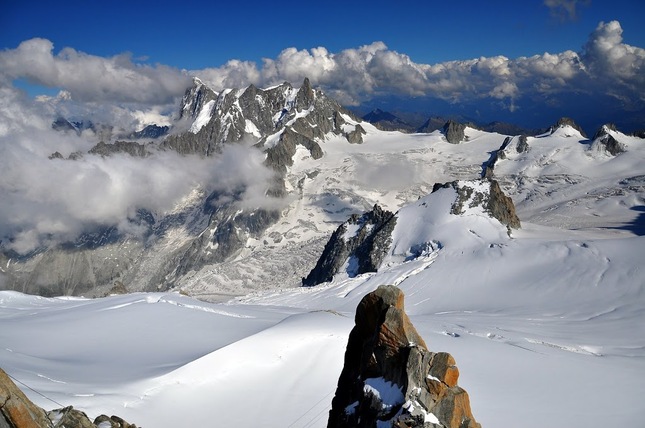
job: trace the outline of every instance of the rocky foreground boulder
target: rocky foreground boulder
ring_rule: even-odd
[[[358,427],[375,427],[474,428],[481,427],[473,417],[467,392],[457,385],[459,372],[451,355],[444,352],[431,352],[410,321],[404,310],[404,294],[399,288],[385,284],[364,297],[358,305],[355,318],[355,326],[350,333],[343,366],[327,424],[329,428]]]
[[[30,401],[5,372],[0,368],[0,428],[122,428],[137,428],[135,424],[130,424],[118,416],[112,416],[100,415],[92,422],[85,413],[71,406],[47,412]]]

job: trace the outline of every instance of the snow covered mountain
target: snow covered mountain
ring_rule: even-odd
[[[259,138],[252,133],[263,126],[242,115],[241,90],[217,94],[202,86],[186,95],[185,132],[165,140],[166,149],[192,150],[226,159],[228,147],[257,146],[268,164],[267,187],[281,204],[258,210],[243,197],[196,189],[168,213],[137,212],[131,221],[146,231],[143,235],[125,235],[115,227],[84,234],[75,244],[24,255],[4,253],[0,265],[5,281],[2,287],[48,294],[102,294],[118,281],[116,290],[141,291],[176,285],[175,292],[136,293],[93,299],[74,297],[47,298],[0,290],[0,366],[20,382],[31,399],[46,410],[72,404],[90,415],[115,414],[144,427],[211,426],[324,427],[357,304],[365,294],[384,284],[397,285],[406,295],[406,312],[432,352],[449,351],[459,363],[460,383],[469,392],[473,414],[483,426],[506,427],[637,426],[643,421],[642,398],[645,393],[645,270],[641,269],[645,239],[645,142],[606,125],[591,141],[566,121],[537,136],[509,136],[463,127],[463,139],[452,145],[443,133],[409,134],[381,131],[339,110],[318,115],[315,104],[326,100],[320,93],[285,86],[264,91],[249,89],[257,101],[273,90],[277,95],[274,117],[286,124]],[[345,251],[333,264],[341,268],[313,287],[299,286],[316,264],[335,229],[348,245],[357,235],[369,236],[370,224],[388,224],[387,245],[374,269],[356,270],[355,251]],[[507,227],[483,201],[494,191],[491,179],[512,199],[521,228]],[[382,222],[363,221],[378,203]],[[363,144],[349,144],[348,135],[359,132]],[[240,134],[240,143],[226,140]],[[225,303],[207,303],[234,297]]]
[[[431,192],[435,183],[473,179],[486,175],[494,177],[515,203],[521,221],[562,227],[642,232],[642,218],[638,211],[642,205],[642,139],[625,135],[609,126],[593,140],[587,140],[567,121],[554,125],[549,133],[533,137],[504,135],[480,131],[449,121],[443,130],[421,135],[380,130],[361,121],[305,81],[298,90],[287,83],[269,89],[249,88],[216,92],[197,80],[184,97],[172,133],[160,141],[146,145],[120,142],[96,145],[86,156],[172,151],[222,160],[216,168],[238,168],[229,153],[248,159],[254,174],[253,184],[232,182],[214,190],[197,187],[169,212],[153,212],[140,208],[119,224],[96,225],[71,242],[40,248],[26,255],[4,250],[0,255],[5,288],[44,295],[103,295],[116,285],[131,291],[158,291],[175,287],[203,299],[218,299],[257,290],[296,286],[312,270],[330,234],[352,214],[360,215],[377,204],[390,212]],[[261,157],[256,167],[250,159]]]
[[[207,303],[176,293],[138,293],[95,299],[65,297],[45,298],[8,291],[0,292],[0,366],[27,386],[25,393],[40,406],[49,409],[70,403],[92,416],[115,413],[138,425],[160,427],[224,425],[283,427],[325,427],[356,306],[363,296],[384,284],[394,284],[406,293],[406,312],[430,350],[450,352],[459,363],[460,383],[470,394],[472,412],[483,426],[536,428],[581,426],[604,427],[608,421],[619,426],[638,426],[642,418],[643,374],[645,370],[645,271],[641,268],[645,238],[642,233],[642,217],[628,217],[619,210],[642,207],[643,190],[636,178],[615,180],[642,160],[641,141],[607,130],[624,143],[627,151],[614,157],[582,139],[568,126],[539,137],[507,140],[493,169],[496,176],[512,182],[510,171],[521,177],[515,190],[521,227],[510,229],[491,214],[484,201],[494,188],[488,180],[475,179],[442,186],[398,209],[387,252],[375,272],[340,271],[331,281],[310,287],[286,287],[254,292],[225,303]],[[468,143],[449,145],[440,134],[420,138],[433,138],[433,153],[443,157],[463,156],[469,145],[486,142],[490,136],[467,129]],[[539,195],[546,185],[530,175],[535,169],[554,168],[552,201]],[[545,219],[560,220],[567,212],[589,213],[590,220],[583,217],[577,227],[547,225]],[[595,181],[615,184],[620,191],[580,196]],[[575,182],[559,169],[569,163],[588,175]],[[346,239],[360,232],[357,221],[344,225]],[[318,173],[335,186],[334,169]],[[561,167],[549,162],[543,155],[555,151]],[[607,373],[601,385],[613,393],[599,393],[599,374]],[[301,213],[316,213],[299,198]],[[302,226],[293,233],[313,233],[309,227]],[[328,205],[329,217],[342,215]],[[605,216],[607,227],[594,214]],[[533,153],[530,163],[520,159]],[[529,150],[517,151],[519,142]],[[312,161],[309,156],[295,167]],[[630,200],[640,205],[626,207]]]

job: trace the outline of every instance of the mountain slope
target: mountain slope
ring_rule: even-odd
[[[431,191],[435,183],[475,179],[489,172],[500,183],[502,190],[513,198],[521,221],[572,228],[595,228],[600,232],[642,232],[642,164],[643,157],[642,140],[608,128],[621,152],[614,156],[600,138],[590,142],[566,122],[552,127],[552,132],[535,137],[509,136],[462,127],[455,145],[446,142],[448,131],[417,134],[383,131],[357,119],[306,81],[297,89],[286,83],[266,90],[253,87],[216,93],[197,80],[184,97],[172,135],[145,147],[146,159],[175,150],[196,164],[212,158],[220,177],[208,187],[198,186],[168,211],[135,210],[118,224],[95,224],[72,242],[42,247],[26,255],[4,250],[0,255],[5,288],[46,295],[103,295],[119,282],[129,291],[157,291],[176,287],[201,298],[217,299],[260,289],[297,286],[312,269],[330,234],[353,213],[359,215],[377,204],[391,212]],[[110,150],[118,145],[105,144],[105,156],[127,156]],[[72,162],[54,158],[50,162]],[[134,149],[144,147],[132,142]]]

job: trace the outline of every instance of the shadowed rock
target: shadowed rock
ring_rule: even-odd
[[[617,140],[611,135],[610,131],[617,131],[616,126],[612,124],[608,124],[601,127],[594,136],[594,140],[592,144],[592,149],[604,151],[614,156],[615,156],[626,151],[625,145]]]
[[[504,194],[496,180],[487,178],[482,180],[489,183],[489,192],[480,192],[467,182],[461,181],[455,181],[442,184],[437,182],[433,188],[433,193],[441,188],[452,188],[456,190],[458,195],[457,199],[453,204],[451,208],[451,214],[459,215],[463,213],[466,207],[471,208],[477,205],[483,207],[485,211],[505,225],[510,229],[519,229],[521,225],[520,221],[516,214],[514,205],[511,198]]]
[[[303,286],[312,286],[332,280],[335,274],[339,273],[349,258],[347,273],[352,277],[364,273],[377,271],[391,244],[391,234],[396,224],[396,218],[392,212],[386,211],[375,205],[372,210],[360,216],[352,215],[349,220],[338,227],[326,245],[320,258],[314,268],[302,282]]]
[[[461,142],[466,140],[465,131],[466,125],[461,124],[450,119],[443,127],[443,132],[445,136],[447,141],[452,144],[458,144]]]
[[[480,426],[473,417],[467,392],[457,385],[459,372],[451,355],[443,352],[435,353],[428,350],[424,341],[413,326],[404,310],[404,294],[396,286],[384,285],[364,297],[357,307],[354,327],[349,336],[344,365],[332,403],[328,423],[328,428],[361,427],[375,427],[476,428]]]

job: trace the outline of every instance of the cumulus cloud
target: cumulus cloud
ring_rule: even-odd
[[[57,54],[53,53],[54,47],[51,41],[39,37],[22,42],[16,49],[8,49],[0,52],[0,73],[7,79],[25,79],[34,84],[50,87],[65,89],[73,99],[84,102],[97,101],[129,102],[159,104],[167,103],[181,95],[190,83],[189,77],[177,69],[161,65],[152,66],[133,63],[130,54],[123,54],[108,58],[91,55],[66,47]]]
[[[532,100],[564,93],[602,93],[634,103],[642,103],[644,95],[645,62],[645,49],[623,44],[621,23],[614,21],[600,24],[580,52],[569,51],[509,59],[503,56],[484,57],[467,60],[428,64],[415,63],[407,55],[391,50],[382,41],[333,54],[321,46],[310,50],[285,49],[274,59],[264,59],[261,68],[254,63],[230,61],[225,66],[193,72],[216,89],[232,86],[241,87],[251,83],[261,86],[268,86],[287,81],[298,83],[306,77],[345,105],[357,105],[383,95],[430,97],[457,103],[482,101],[501,102],[511,111],[521,107],[520,99]],[[580,1],[547,1],[547,6],[553,9],[563,9],[572,17]]]
[[[208,193],[214,191],[236,194],[244,206],[261,206],[274,203],[263,197],[274,173],[263,166],[264,157],[262,153],[249,145],[239,144],[225,148],[220,156],[205,159],[194,156],[182,156],[174,152],[156,152],[148,158],[136,158],[125,155],[116,155],[105,158],[87,154],[78,160],[47,159],[55,150],[66,156],[77,151],[85,152],[99,141],[93,133],[79,135],[53,131],[40,103],[32,103],[19,91],[6,87],[0,89],[0,171],[0,239],[5,247],[23,254],[43,245],[73,240],[82,232],[92,230],[98,226],[117,226],[122,233],[137,234],[139,229],[128,219],[133,219],[140,208],[161,215],[171,210],[196,188]]]

